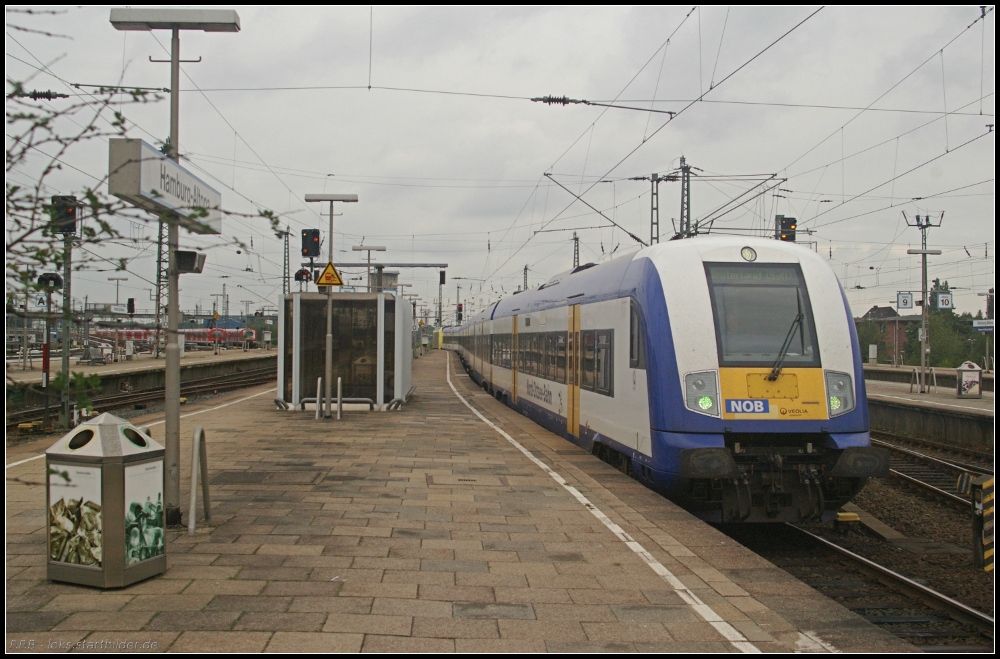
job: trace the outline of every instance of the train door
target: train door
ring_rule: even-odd
[[[518,400],[518,315],[513,315],[512,320],[511,349],[510,364],[512,375],[512,391],[511,402],[516,404]]]
[[[489,320],[484,322],[483,326],[484,330],[486,346],[486,354],[488,365],[488,379],[492,388],[494,383],[493,370],[493,366],[495,361],[494,346],[493,320]]]
[[[580,386],[581,382],[580,363],[580,305],[571,305],[569,309],[569,315],[567,342],[567,432],[574,436],[579,436],[580,403]]]

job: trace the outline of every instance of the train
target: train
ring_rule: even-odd
[[[776,240],[723,236],[702,236],[656,244],[598,265],[588,264],[555,276],[542,285],[495,302],[463,324],[444,330],[444,347],[456,352],[473,381],[505,404],[601,458],[710,523],[834,520],[837,510],[860,491],[869,478],[888,475],[888,454],[871,445],[863,366],[851,311],[839,280],[822,258],[806,247]]]
[[[204,345],[248,342],[253,346],[256,342],[256,330],[251,328],[200,328],[196,329],[179,329],[179,333],[184,336],[186,345],[197,344]],[[118,341],[132,341],[146,343],[151,343],[156,340],[156,329],[98,329],[91,331],[91,335],[106,340],[113,340],[117,337]],[[161,331],[161,341],[165,341],[166,331],[164,327]]]

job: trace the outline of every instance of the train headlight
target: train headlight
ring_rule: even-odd
[[[698,413],[715,416],[719,416],[718,377],[716,371],[704,371],[685,375],[685,399],[687,408]]]
[[[826,371],[825,375],[827,392],[828,410],[831,417],[837,416],[852,411],[855,407],[855,401],[853,381],[850,374],[840,372]]]

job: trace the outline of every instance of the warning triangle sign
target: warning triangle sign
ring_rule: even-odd
[[[335,268],[332,262],[329,262],[316,280],[316,285],[320,287],[331,286],[344,286],[343,282],[339,274]]]

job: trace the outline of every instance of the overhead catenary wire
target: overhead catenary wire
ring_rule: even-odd
[[[628,152],[609,169],[601,178],[605,178],[627,160],[652,138],[684,112],[694,106],[705,94],[710,93],[749,65],[821,11],[824,7],[820,7],[801,20],[724,77],[715,88],[709,90],[671,116],[649,136]],[[553,218],[553,221],[575,203],[575,199]],[[592,189],[595,183],[578,195],[581,197]],[[519,252],[531,239],[530,237],[515,253]],[[500,269],[504,266],[510,259],[500,266]],[[498,267],[493,274],[499,271]]]

